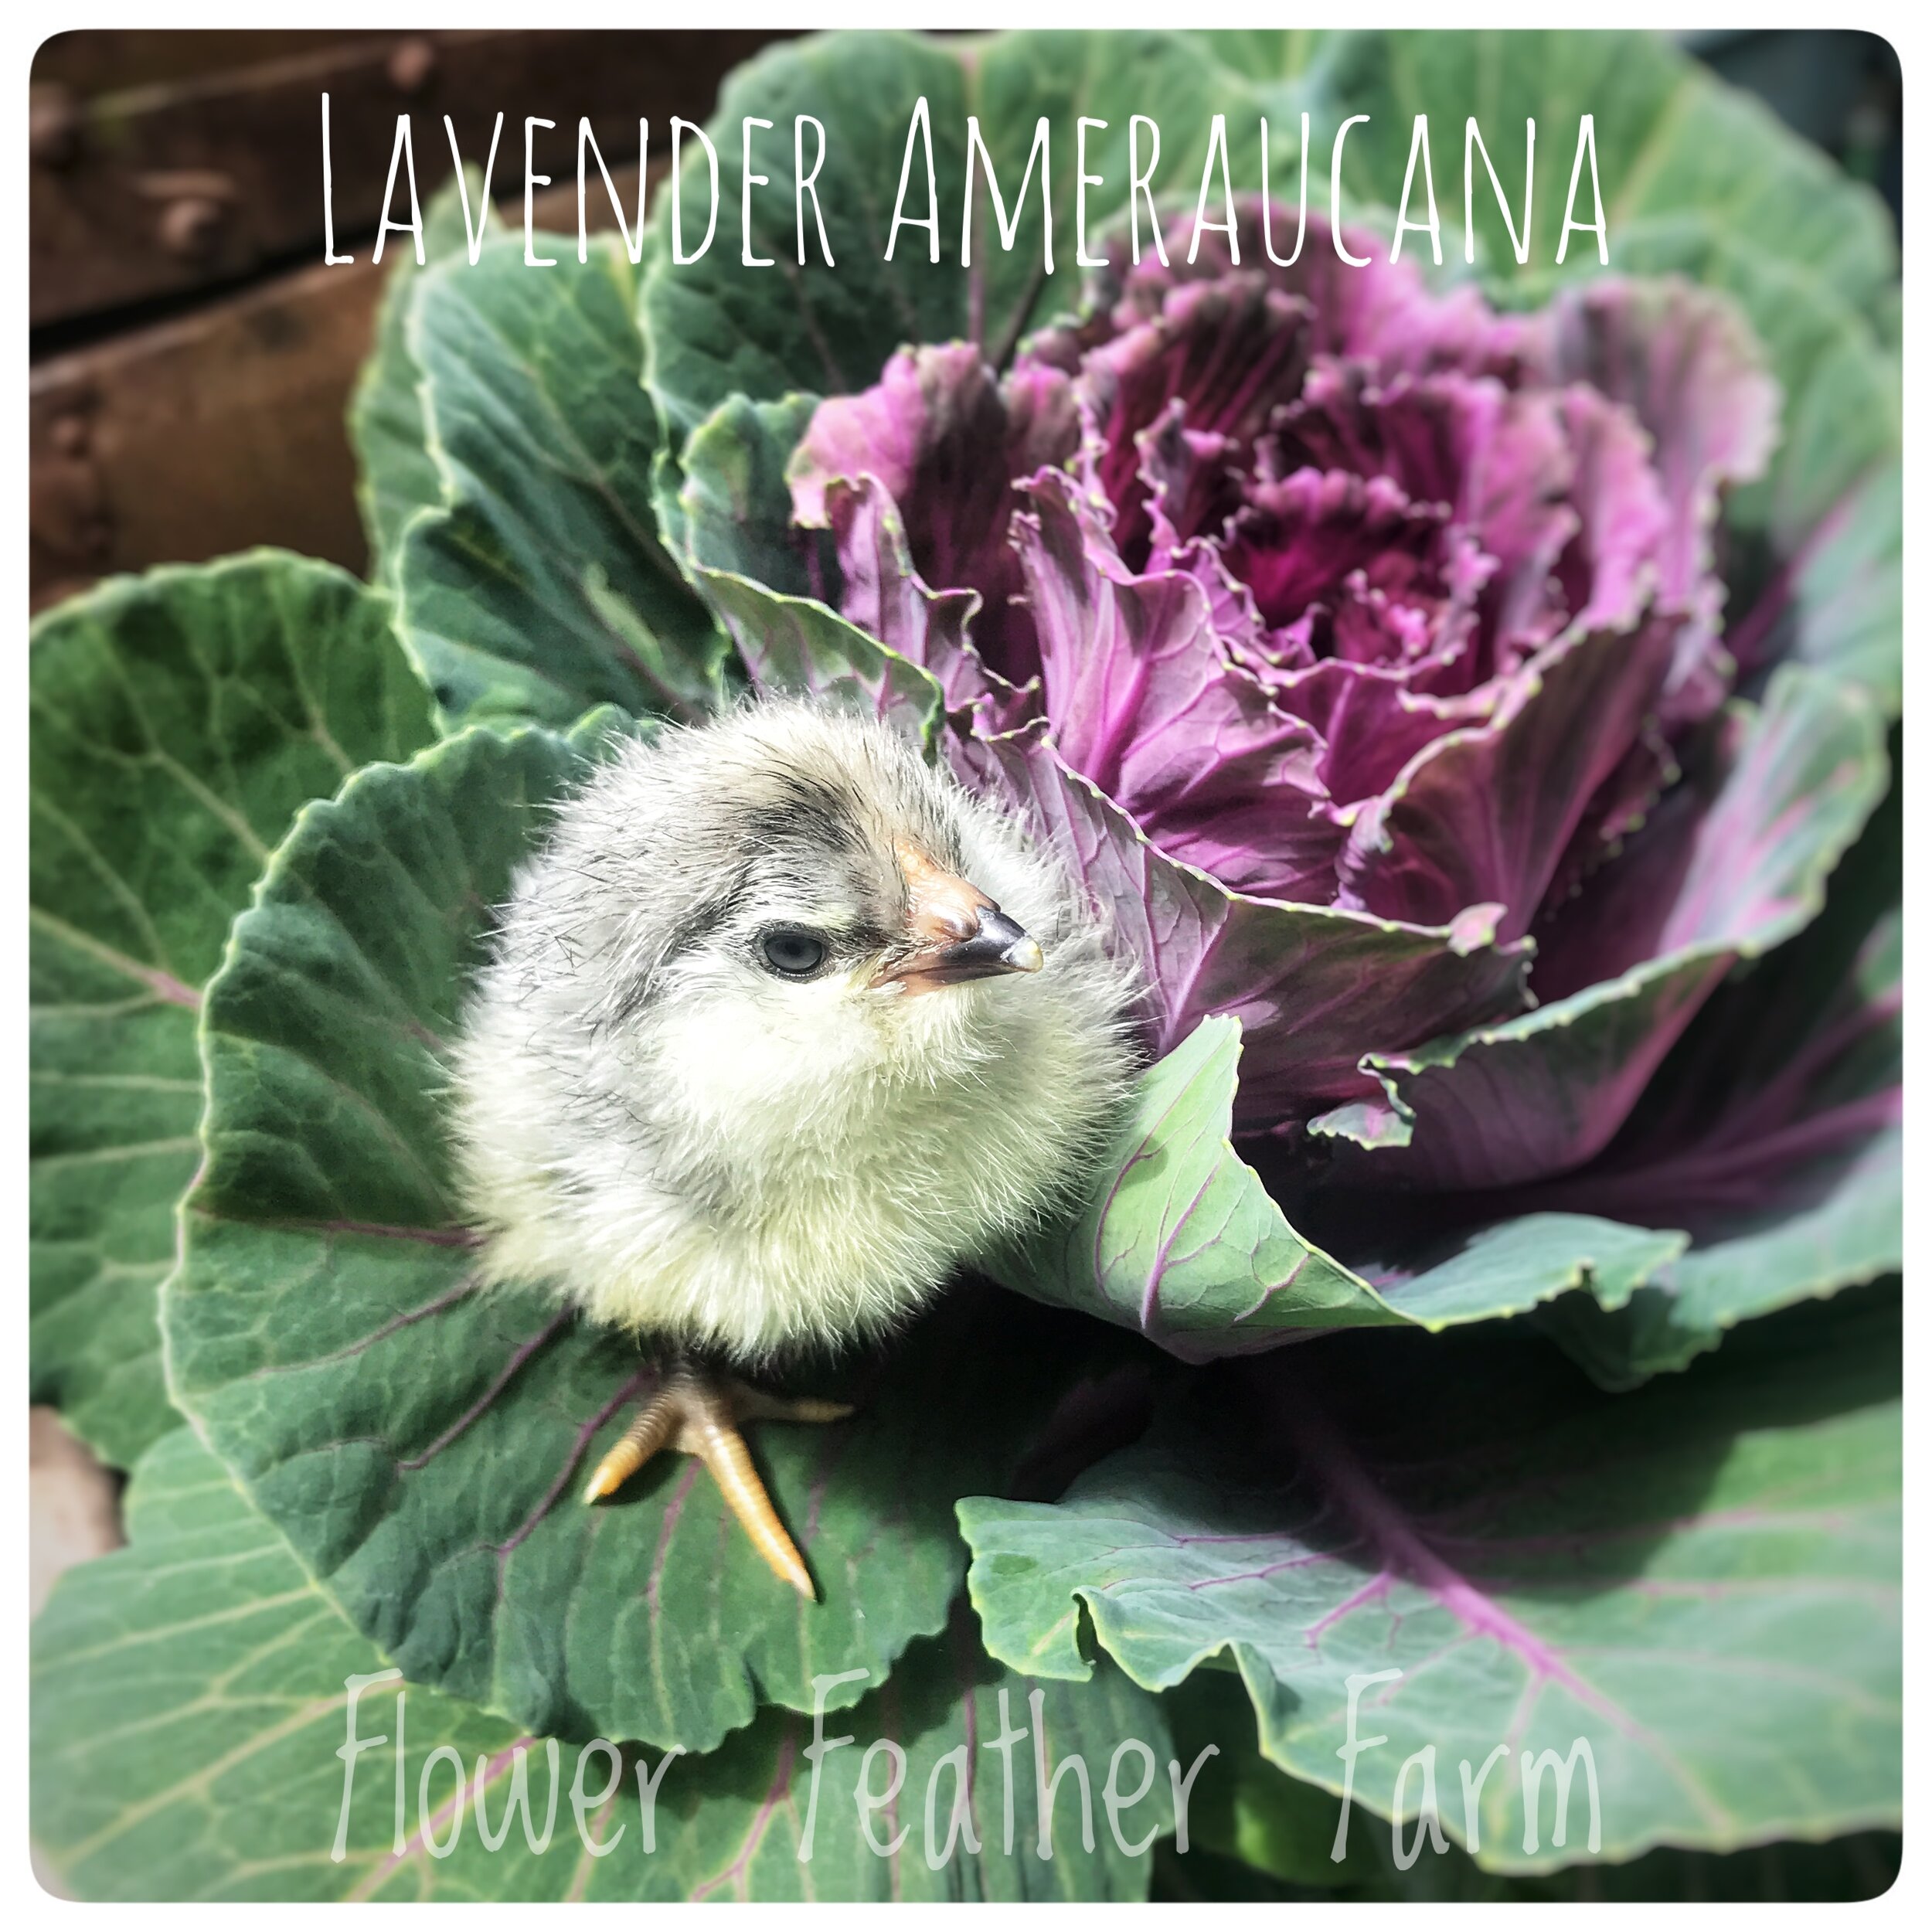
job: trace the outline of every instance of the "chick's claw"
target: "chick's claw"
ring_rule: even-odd
[[[753,1465],[738,1424],[745,1420],[774,1420],[810,1423],[836,1422],[853,1413],[849,1404],[814,1399],[777,1397],[731,1379],[682,1368],[673,1372],[600,1463],[585,1492],[586,1502],[594,1502],[613,1493],[666,1444],[700,1458],[757,1549],[776,1573],[809,1600],[816,1601],[816,1589],[795,1546],[784,1529]]]

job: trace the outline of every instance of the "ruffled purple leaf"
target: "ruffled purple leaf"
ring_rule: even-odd
[[[1392,786],[1410,759],[1444,734],[1485,719],[1502,693],[1495,685],[1456,696],[1440,696],[1418,689],[1400,668],[1329,658],[1289,672],[1264,668],[1263,679],[1284,709],[1308,721],[1322,740],[1319,769],[1325,787],[1342,812],[1338,824],[1352,824],[1354,815],[1346,808],[1374,798]]]
[[[1536,321],[1527,355],[1541,376],[1556,383],[1578,383],[1630,410],[1652,440],[1649,460],[1665,513],[1651,548],[1661,600],[1689,608],[1695,621],[1682,636],[1668,688],[1668,716],[1673,723],[1707,716],[1723,697],[1729,665],[1719,640],[1724,594],[1714,573],[1714,538],[1723,491],[1762,475],[1777,440],[1781,393],[1742,315],[1725,297],[1672,277],[1638,283],[1611,278],[1561,293]]]
[[[1393,478],[1305,465],[1283,477],[1257,478],[1250,485],[1216,551],[1231,577],[1244,587],[1268,634],[1258,645],[1264,658],[1285,669],[1334,660],[1393,665],[1407,673],[1434,648],[1437,615],[1446,600],[1430,566],[1446,520],[1442,505],[1414,499]]]
[[[1340,866],[1343,903],[1414,923],[1447,923],[1471,904],[1495,902],[1508,908],[1499,929],[1509,939],[1527,931],[1588,805],[1620,766],[1655,702],[1668,666],[1677,624],[1659,616],[1628,631],[1577,629],[1542,651],[1511,684],[1492,719],[1437,739],[1416,755],[1390,790],[1357,815]]]
[[[1138,577],[1126,569],[1063,473],[1046,472],[1029,488],[1032,512],[1018,519],[1019,548],[1039,642],[1046,709],[1062,757],[1125,810],[1168,855],[1202,869],[1233,889],[1272,898],[1326,900],[1330,895],[1340,833],[1323,809],[1327,800],[1317,768],[1320,742],[1308,726],[1276,709],[1260,682],[1231,657],[1213,631],[1206,597],[1195,580],[1178,573]]]
[[[1808,923],[1822,902],[1824,881],[1862,826],[1886,782],[1881,719],[1863,692],[1791,667],[1778,674],[1735,751],[1735,764],[1710,795],[1682,787],[1602,876],[1597,889],[1555,920],[1549,951],[1559,987],[1594,966],[1587,981],[1519,1018],[1402,1054],[1371,1054],[1366,1063],[1383,1083],[1386,1104],[1372,1115],[1338,1114],[1314,1122],[1311,1129],[1335,1141],[1338,1175],[1352,1184],[1478,1189],[1515,1185],[1570,1171],[1600,1152],[1625,1121],[1667,1051],[1738,961],[1766,952]]]
[[[1358,1065],[1369,1040],[1418,1042],[1476,1018],[1519,1012],[1526,1002],[1524,948],[1495,942],[1493,907],[1474,909],[1450,927],[1421,928],[1328,907],[1281,904],[1231,893],[1206,874],[1167,858],[1118,808],[1066,767],[1038,727],[994,741],[951,740],[954,761],[968,785],[1014,811],[1073,869],[1111,924],[1118,951],[1140,969],[1146,988],[1141,1011],[1153,1053],[1168,1053],[1209,1015],[1226,1014],[1242,1022],[1244,1044],[1235,1130],[1264,1132],[1327,1106],[1379,1094]]]
[[[1078,436],[1072,386],[1060,371],[1034,364],[998,379],[972,343],[903,349],[890,360],[873,389],[821,403],[794,457],[790,472],[797,520],[809,528],[828,523],[828,485],[873,477],[897,507],[914,571],[933,590],[972,589],[981,599],[974,640],[987,663],[1016,685],[1032,675],[1029,624],[1010,605],[1021,587],[1019,566],[1008,541],[1011,516],[1018,505],[1014,482],[1072,456]]]
[[[1655,544],[1660,594],[1668,602],[1688,600],[1709,570],[1721,490],[1763,474],[1777,438],[1781,392],[1740,311],[1723,295],[1673,277],[1645,282],[1608,278],[1563,291],[1534,322],[1532,359],[1547,381],[1580,385],[1631,410],[1651,439],[1651,463],[1666,512]]]
[[[1272,289],[1258,276],[1230,276],[1219,281],[1193,282],[1168,291],[1158,311],[1095,348],[1083,361],[1075,383],[1083,433],[1082,468],[1093,488],[1114,505],[1114,539],[1123,556],[1137,566],[1145,563],[1153,532],[1150,483],[1143,469],[1143,443],[1168,423],[1183,424],[1200,462],[1197,472],[1204,487],[1192,503],[1168,496],[1167,520],[1184,536],[1206,524],[1216,469],[1246,461],[1275,410],[1292,403],[1306,376],[1310,316],[1307,304]],[[1022,353],[1022,369],[1041,367]]]
[[[975,713],[978,729],[993,733],[1015,728],[1035,714],[1037,682],[1018,689],[985,665],[968,634],[980,604],[975,591],[931,590],[918,576],[896,506],[876,479],[868,475],[852,484],[837,479],[825,485],[823,498],[825,517],[835,542],[842,580],[841,609],[845,617],[901,656],[929,671],[940,685],[948,711]]]

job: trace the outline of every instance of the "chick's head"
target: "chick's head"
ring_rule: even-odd
[[[1082,893],[1059,864],[882,724],[804,704],[767,702],[624,751],[560,810],[549,842],[506,907],[461,1050],[459,1128],[471,1198],[505,1257],[561,1280],[593,1312],[634,1328],[682,1330],[747,1351],[886,1326],[991,1241],[1036,1217],[1074,1184],[1124,1087],[1130,1054],[1121,1015],[1129,993]]]

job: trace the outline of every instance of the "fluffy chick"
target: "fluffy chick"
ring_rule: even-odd
[[[705,1454],[775,1568],[812,1594],[736,1437],[736,1420],[752,1413],[822,1418],[827,1404],[777,1405],[719,1376],[706,1363],[765,1364],[782,1352],[879,1335],[917,1310],[957,1267],[1033,1222],[1073,1189],[1123,1094],[1131,1058],[1123,1015],[1131,985],[1107,956],[1084,895],[1060,865],[882,723],[803,703],[766,702],[623,750],[558,809],[549,840],[515,883],[466,1016],[457,1053],[456,1131],[461,1182],[491,1278],[549,1281],[591,1318],[668,1349],[675,1370],[592,1485],[602,1494],[665,1440]]]

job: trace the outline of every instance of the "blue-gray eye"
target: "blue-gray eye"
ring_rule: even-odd
[[[770,928],[760,935],[757,947],[759,958],[767,969],[783,977],[803,979],[814,976],[824,967],[829,951],[825,939],[814,932],[796,927]]]

